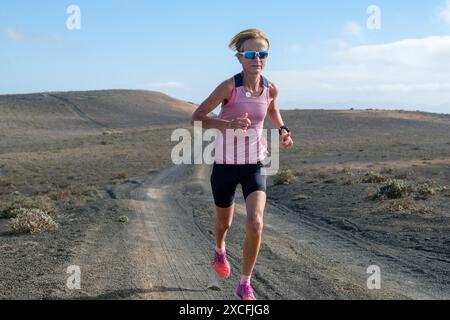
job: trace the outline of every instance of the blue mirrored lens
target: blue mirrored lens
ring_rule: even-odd
[[[267,51],[263,51],[259,53],[260,60],[261,59],[263,59],[267,58],[268,54],[268,53]]]
[[[256,52],[248,51],[250,52],[245,52],[244,55],[245,58],[248,59],[255,59],[256,55]]]

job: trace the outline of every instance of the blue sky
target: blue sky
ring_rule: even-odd
[[[263,29],[271,40],[271,55],[264,74],[280,87],[279,107],[284,109],[297,108],[395,108],[450,113],[450,76],[442,71],[447,69],[450,38],[450,2],[443,0],[412,2],[404,0],[390,1],[247,1],[88,1],[46,1],[19,0],[0,3],[0,94],[121,88],[158,90],[187,101],[201,103],[220,82],[240,71],[240,66],[227,46],[231,38],[239,31],[252,27]],[[74,4],[81,8],[81,30],[66,29],[67,7]],[[369,16],[366,12],[369,5],[377,5],[381,10],[381,30],[370,30],[365,26]]]

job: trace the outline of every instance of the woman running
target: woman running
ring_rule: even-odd
[[[263,124],[267,114],[275,127],[279,129],[282,147],[289,148],[293,145],[290,131],[284,123],[276,104],[278,91],[276,86],[261,75],[268,60],[270,44],[268,39],[262,31],[255,29],[248,29],[237,34],[228,46],[237,52],[236,56],[243,69],[240,73],[220,84],[213,92],[198,108],[192,116],[192,122],[201,121],[203,129],[216,129],[220,132],[215,141],[215,160],[210,181],[216,209],[216,220],[215,233],[216,243],[213,267],[220,278],[228,278],[230,274],[230,266],[227,260],[225,240],[233,219],[235,190],[238,184],[241,185],[246,204],[247,213],[245,242],[243,248],[243,263],[241,280],[235,292],[242,300],[256,300],[251,284],[251,277],[259,253],[263,229],[263,217],[266,201],[266,177],[264,173],[262,162],[267,154],[267,144],[262,135]],[[252,130],[256,133],[256,139],[242,139],[230,138],[225,134],[229,129],[236,130],[231,132],[246,132]],[[217,119],[207,116],[222,102],[221,111]],[[245,148],[233,145],[233,143],[244,144]]]

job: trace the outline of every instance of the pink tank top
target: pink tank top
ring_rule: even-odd
[[[234,78],[234,87],[232,96],[228,103],[222,105],[221,111],[218,118],[230,121],[240,117],[247,113],[251,123],[246,133],[241,130],[234,130],[230,129],[224,130],[217,130],[215,141],[215,154],[214,159],[217,164],[252,164],[264,160],[267,155],[267,142],[263,134],[263,127],[270,102],[270,98],[269,81],[263,76],[264,89],[262,93],[259,97],[247,96],[244,88],[243,73],[238,73]]]

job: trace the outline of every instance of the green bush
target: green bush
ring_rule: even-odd
[[[411,189],[409,185],[404,181],[402,180],[393,179],[388,181],[378,189],[378,196],[382,198],[394,199],[398,199],[408,195],[411,193]]]
[[[130,222],[129,221],[129,220],[128,216],[124,215],[119,217],[119,222],[126,223]]]

